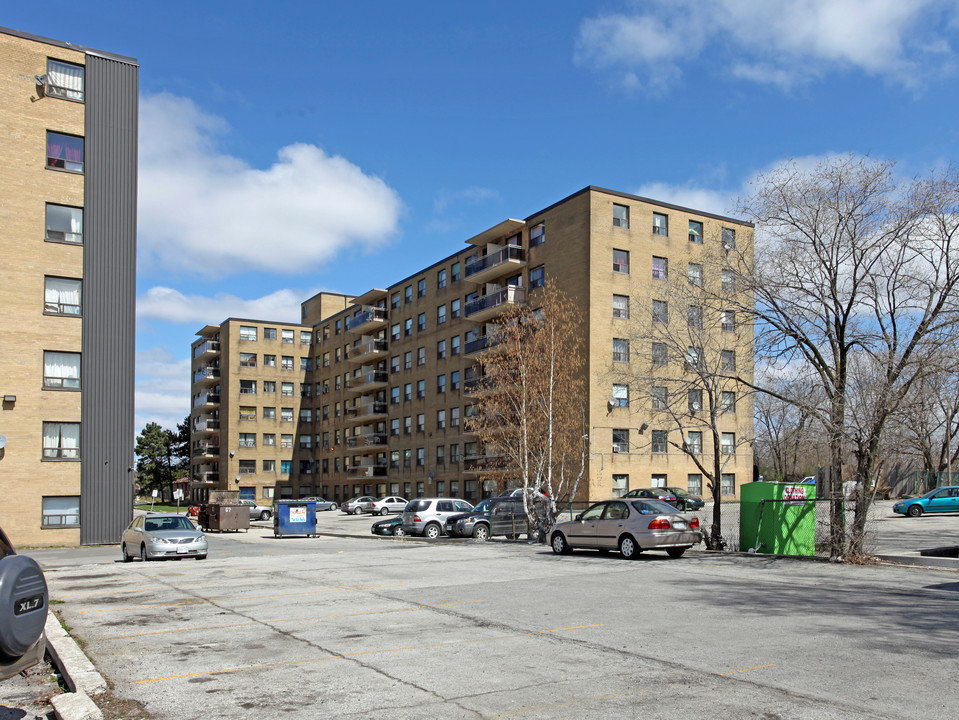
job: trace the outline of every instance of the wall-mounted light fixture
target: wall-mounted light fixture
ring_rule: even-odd
[[[15,403],[17,398],[16,395],[3,395],[3,402],[6,403]]]

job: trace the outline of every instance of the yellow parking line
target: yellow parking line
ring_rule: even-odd
[[[406,586],[372,586],[368,587],[354,586],[343,587],[294,593],[276,594],[254,596],[228,597],[219,597],[189,601],[131,606],[119,608],[106,608],[82,611],[78,614],[91,614],[118,611],[144,609],[210,603],[215,601],[260,599],[321,594],[332,592],[349,591],[358,591],[401,588]]]
[[[385,610],[334,614],[293,618],[288,618],[249,622],[204,626],[196,626],[116,636],[103,637],[99,640],[114,640],[155,635],[191,632],[201,630],[231,628],[290,622],[300,622],[314,620],[393,613],[456,605],[478,603],[484,602],[481,600],[470,600],[402,608]]]
[[[603,624],[589,624],[591,625],[575,626],[525,633],[518,635],[510,635],[487,638],[473,639],[404,647],[336,654],[321,658],[262,664],[217,670],[191,673],[134,681],[134,684],[142,684],[200,676],[209,675],[227,674],[239,672],[313,663],[337,659],[343,659],[365,655],[426,649],[513,639],[572,630],[599,627]]]
[[[749,667],[722,673],[719,673],[720,676],[726,676],[763,668],[774,667],[776,664],[764,664],[766,665],[761,665]]]

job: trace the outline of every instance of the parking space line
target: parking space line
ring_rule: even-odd
[[[331,592],[375,590],[403,588],[407,586],[349,586],[304,592],[250,596],[235,596],[206,598],[189,601],[131,606],[119,608],[113,607],[82,611],[78,614],[93,614],[107,612],[168,607],[237,600],[261,599],[322,594]]]
[[[722,673],[717,673],[721,676],[726,676],[736,674],[753,670],[771,667],[775,667],[775,664],[764,664],[766,665],[761,665],[749,667]]]
[[[250,622],[225,624],[208,626],[195,626],[124,635],[99,638],[99,640],[112,640],[166,634],[170,634],[203,630],[241,627],[290,622],[300,622],[313,620],[404,612],[457,605],[478,603],[485,602],[481,600],[469,600],[434,604],[384,610],[334,614],[293,618],[276,619]]]
[[[436,643],[423,645],[335,654],[320,658],[261,664],[201,672],[189,673],[134,681],[134,684],[143,684],[201,676],[227,674],[248,671],[315,663],[329,660],[344,659],[366,655],[448,647],[467,644],[474,644],[542,635],[566,631],[599,627],[604,624],[588,624],[590,625],[574,626],[524,633],[517,635],[509,635],[486,638],[473,638],[465,640]]]

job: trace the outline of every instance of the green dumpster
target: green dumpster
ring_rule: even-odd
[[[815,486],[790,483],[752,482],[741,486],[740,540],[742,549],[752,552],[787,555],[811,556],[815,555],[816,512],[815,507]]]

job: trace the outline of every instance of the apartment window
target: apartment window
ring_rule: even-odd
[[[727,455],[735,455],[736,445],[735,433],[727,432],[723,432],[721,435],[721,446],[722,454]]]
[[[459,335],[451,337],[450,341],[451,345],[451,356],[456,356],[460,354],[461,344],[461,339]]]
[[[417,331],[424,331],[426,328],[426,313],[420,313],[417,318]]]
[[[455,299],[450,302],[450,314],[453,319],[459,318],[461,314],[461,299]]]
[[[239,339],[242,341],[257,341],[257,327],[253,326],[240,326]]]
[[[688,346],[686,353],[686,365],[687,369],[695,369],[700,367],[702,362],[702,352],[700,348],[693,346]]]
[[[403,420],[404,430],[404,434],[408,435],[412,434],[412,416],[406,416]]]
[[[446,374],[442,374],[437,377],[437,394],[444,394],[446,391]]]
[[[417,398],[425,398],[425,380],[417,380]]]
[[[702,222],[690,220],[688,224],[688,230],[689,242],[700,244],[703,242],[703,224]]]
[[[543,265],[540,265],[531,269],[529,275],[529,287],[532,289],[544,286],[545,282],[545,269]]]
[[[281,408],[281,414],[280,418],[281,422],[293,422],[294,418],[294,413],[293,408]]]
[[[245,394],[256,395],[256,380],[240,380],[240,388],[239,390],[240,394]]]
[[[76,136],[47,131],[47,167],[56,168],[78,173],[82,173],[84,168],[84,138]]]
[[[735,229],[723,227],[722,230],[722,247],[726,250],[736,249],[736,233]]]
[[[239,437],[238,441],[241,448],[256,448],[256,433],[239,433]]]
[[[281,382],[281,395],[283,396],[292,397],[294,394],[294,383],[290,382]]]
[[[276,328],[272,328],[266,327],[263,331],[264,340],[276,340],[277,336],[277,332]]]
[[[667,301],[657,300],[652,300],[652,321],[655,323],[660,323],[664,324],[668,322],[668,305]]]
[[[688,401],[688,411],[691,413],[696,413],[702,411],[703,407],[703,393],[701,389],[692,389],[687,391]]]
[[[413,299],[413,290],[412,285],[407,285],[404,289],[404,299],[407,304],[411,303]]]
[[[612,488],[611,493],[612,497],[624,497],[629,489],[629,475],[625,474],[614,474],[612,477]]]
[[[476,417],[478,413],[477,405],[472,403],[465,406],[465,417],[468,418]]]
[[[689,263],[687,273],[687,277],[690,284],[699,287],[703,287],[703,267],[701,264],[693,263]]]
[[[735,351],[727,350],[723,350],[721,353],[721,371],[736,371],[736,358]]]
[[[446,340],[440,340],[437,344],[437,350],[436,352],[438,361],[446,358]]]
[[[445,446],[440,445],[436,447],[436,462],[435,460],[437,466],[445,466],[445,461],[446,457],[445,450]]]
[[[451,444],[449,447],[449,458],[451,464],[459,464],[460,458],[460,449],[458,444]]]
[[[726,413],[735,413],[736,399],[736,393],[732,391],[721,391],[721,412]]]
[[[76,316],[81,315],[81,297],[82,281],[78,279],[45,276],[44,281],[44,314]]]
[[[446,269],[442,269],[437,272],[437,289],[441,289],[446,287],[447,283],[447,273]]]
[[[612,395],[611,402],[613,407],[628,407],[629,401],[629,386],[626,384],[612,384]]]
[[[401,336],[401,327],[399,323],[398,323],[391,326],[390,336],[392,341],[398,341]]]
[[[439,430],[445,429],[446,425],[446,409],[442,410],[438,410],[436,417],[436,429]]]
[[[629,252],[624,250],[613,249],[613,272],[625,274],[629,274]]]
[[[721,492],[723,496],[735,495],[735,474],[725,474],[721,474]]]
[[[276,355],[268,354],[264,354],[264,367],[276,367]]]
[[[299,417],[301,423],[312,423],[312,409],[308,408],[301,408]]]
[[[667,439],[668,431],[662,430],[653,430],[651,433],[651,447],[652,453],[663,454],[667,452]]]
[[[312,370],[312,365],[311,361],[309,357],[300,357],[300,370],[304,371],[308,371]]]
[[[732,270],[721,270],[721,279],[722,291],[725,292],[730,293],[735,291],[735,279]]]
[[[663,488],[667,487],[667,474],[651,474],[651,488]]]
[[[341,403],[338,401],[334,403],[334,417],[340,417],[341,415]]]
[[[394,437],[399,436],[400,432],[400,422],[399,418],[393,418],[390,422],[390,435]]]
[[[654,212],[653,215],[653,220],[652,233],[655,235],[668,236],[668,215]]]
[[[653,386],[650,388],[651,406],[653,410],[664,410],[668,408],[668,390],[666,386]]]
[[[450,382],[451,390],[456,391],[460,389],[460,371],[452,371],[450,374]]]
[[[340,335],[342,332],[343,324],[343,320],[341,319],[335,321],[334,328],[334,335]]]
[[[687,320],[688,327],[694,328],[698,328],[702,327],[702,307],[698,305],[691,305],[688,307]]]
[[[451,267],[451,282],[458,282],[461,277],[461,262],[454,262]]]
[[[416,448],[416,467],[425,467],[425,448]]]
[[[83,244],[83,208],[46,203],[45,224],[46,228],[45,237],[47,241]]]
[[[654,256],[652,259],[652,278],[655,279],[664,280],[668,279],[668,262],[667,258]]]
[[[280,467],[280,475],[290,475],[292,467],[292,460],[281,460]]]
[[[629,452],[629,429],[612,429],[612,452],[618,454],[625,454]]]
[[[334,349],[334,363],[336,364],[340,363],[343,355],[342,349],[338,347]]]
[[[44,364],[43,387],[61,389],[77,389],[81,387],[80,381],[81,353],[44,351]]]
[[[244,353],[240,352],[239,355],[239,367],[255,368],[257,365],[257,355],[254,353]]]
[[[401,297],[399,292],[396,292],[391,295],[391,299],[390,308],[393,309],[398,309],[401,304]]]
[[[651,345],[651,361],[653,366],[666,366],[668,361],[668,355],[666,343],[653,342]]]
[[[256,460],[239,460],[239,470],[238,470],[240,474],[256,474]]]
[[[265,446],[276,446],[276,435],[273,433],[262,433],[262,444]]]
[[[687,439],[686,443],[688,452],[692,454],[702,454],[703,450],[702,433],[701,431],[691,431],[687,433]]]
[[[404,353],[404,368],[409,371],[412,367],[412,351],[408,351]]]
[[[275,464],[275,460],[262,460],[262,471],[265,473],[274,473],[276,468]]]
[[[276,407],[263,407],[263,417],[266,421],[266,419],[271,419],[276,420]]]
[[[312,333],[309,331],[300,331],[300,345],[310,345],[312,340]]]
[[[621,338],[613,338],[613,362],[629,362],[629,341]]]
[[[437,307],[437,324],[440,325],[445,323],[447,319],[447,308],[445,304]],[[425,319],[424,322],[425,325]]]
[[[392,373],[396,373],[400,371],[400,356],[398,355],[392,357],[390,363],[390,370]]]
[[[330,405],[323,405],[321,412],[321,417],[323,421],[327,421],[329,419],[329,415]]]
[[[313,388],[312,384],[308,383],[304,383],[300,385],[300,393],[301,397],[309,398],[313,396]]]
[[[390,399],[391,404],[398,404],[400,401],[400,389],[397,385],[391,388],[390,396],[391,400]]]
[[[83,102],[85,98],[85,67],[48,58],[46,80],[44,92],[46,96]]]
[[[80,435],[80,423],[44,422],[42,426],[43,433],[42,444],[42,459],[71,460],[78,460],[80,449],[79,443]]]
[[[283,448],[293,448],[293,434],[281,434],[280,447]]]
[[[455,407],[450,409],[450,428],[460,427],[460,407]]]
[[[404,323],[404,334],[409,337],[412,333],[413,322],[411,318],[407,318]]]
[[[688,474],[687,481],[687,489],[690,494],[695,495],[702,495],[702,475],[697,473],[693,474]]]
[[[412,398],[412,384],[407,382],[404,386],[404,400],[409,402]]]
[[[417,432],[425,432],[425,414],[421,413],[416,416],[416,428]]]
[[[300,449],[308,449],[312,447],[312,436],[309,434],[300,434],[298,440]]]
[[[252,406],[239,406],[239,413],[238,417],[240,421],[255,421],[257,416],[256,407]]]
[[[291,356],[281,356],[281,369],[293,371],[294,367],[294,358]]]
[[[629,228],[629,207],[627,206],[617,204],[613,204],[613,227]]]
[[[43,496],[41,510],[42,514],[41,521],[42,527],[47,528],[76,527],[80,525],[80,496]]]
[[[625,295],[618,295],[614,294],[612,305],[613,309],[612,318],[629,319],[629,297]]]
[[[731,310],[722,310],[721,326],[723,331],[728,332],[734,332],[736,327],[735,322],[735,312]]]
[[[394,450],[390,452],[389,461],[389,468],[394,469],[398,469],[400,464],[400,451]]]
[[[534,247],[544,243],[546,238],[545,235],[545,227],[544,223],[539,223],[531,228],[529,232],[529,247]]]

